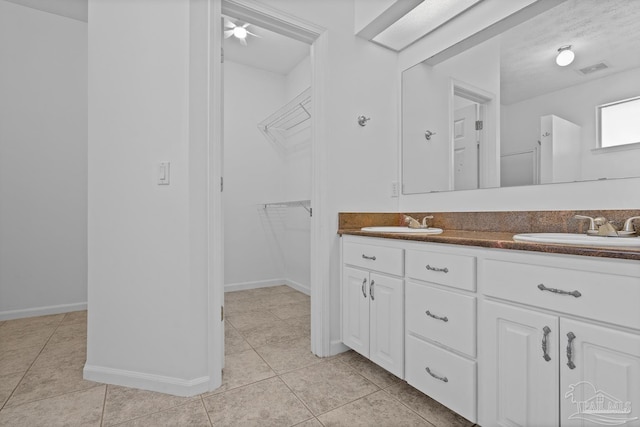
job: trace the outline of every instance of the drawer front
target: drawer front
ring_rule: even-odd
[[[427,338],[464,353],[472,357],[476,356],[476,298],[415,283],[408,281],[406,285],[406,301],[405,305],[406,315],[406,327],[408,332]]]
[[[475,277],[476,268],[475,270],[476,261],[475,257],[470,256],[447,254],[431,252],[408,250],[406,254],[406,276],[412,278],[454,287],[471,291],[475,291],[476,287]]]
[[[409,384],[471,421],[476,422],[477,415],[476,396],[476,363],[466,359],[412,336],[406,336],[406,379]]]
[[[587,271],[572,270],[554,267],[496,260],[484,260],[482,274],[484,294],[530,305],[630,327],[640,329],[640,312],[638,306],[640,299],[640,278]]]
[[[347,242],[343,246],[343,263],[372,270],[399,276],[403,276],[403,249]]]

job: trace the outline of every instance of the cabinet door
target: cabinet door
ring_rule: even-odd
[[[482,349],[481,381],[482,387],[479,392],[481,403],[481,417],[480,424],[488,426],[557,426],[559,422],[559,354],[558,347],[559,321],[557,317],[509,305],[486,301],[483,306],[482,323],[483,338]]]
[[[403,378],[404,362],[404,318],[403,305],[404,291],[403,280],[372,273],[370,277],[370,359],[377,364],[399,377]]]
[[[560,421],[562,426],[591,426],[595,424],[635,426],[640,425],[640,335],[633,334],[568,319],[561,319],[561,367],[560,371],[561,387],[561,416]]]
[[[349,267],[343,267],[342,294],[342,327],[343,343],[364,356],[369,358],[369,272]]]

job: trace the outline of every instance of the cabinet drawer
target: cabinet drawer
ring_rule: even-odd
[[[538,265],[496,260],[485,260],[483,264],[482,275],[484,293],[488,295],[561,312],[640,329],[640,311],[637,306],[640,299],[640,278]]]
[[[472,357],[476,356],[476,298],[416,283],[406,282],[406,301],[405,305],[406,315],[406,328],[409,333],[414,333],[462,352]]]
[[[476,363],[412,336],[406,336],[406,379],[409,384],[471,421],[475,423],[477,414],[476,397]]]
[[[372,270],[399,276],[403,276],[403,249],[347,242],[343,246],[343,263]]]
[[[406,254],[406,276],[412,278],[454,287],[471,291],[475,291],[476,286],[475,277],[475,257],[470,256],[447,254],[431,252],[408,250]]]

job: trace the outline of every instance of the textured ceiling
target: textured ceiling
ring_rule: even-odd
[[[558,6],[510,30],[501,35],[501,99],[503,104],[509,104],[540,95],[630,69],[640,67],[640,0],[568,0]],[[559,67],[554,63],[558,47],[571,44],[576,55],[574,62],[566,67]],[[610,68],[587,75],[580,74],[577,70],[600,62],[605,62]]]
[[[310,46],[304,43],[250,24],[247,29],[260,37],[248,35],[247,46],[241,45],[239,40],[232,36],[224,40],[223,44],[225,59],[253,67],[284,75],[288,73],[310,53]],[[227,18],[239,25],[245,24],[232,18]]]

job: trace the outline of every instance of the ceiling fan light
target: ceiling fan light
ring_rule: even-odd
[[[247,30],[243,27],[237,26],[233,28],[233,34],[236,38],[241,39],[245,39],[247,36]]]
[[[571,45],[568,46],[564,46],[558,49],[558,53],[556,57],[556,64],[562,67],[570,65],[573,61],[575,57],[575,53],[571,49]]]

